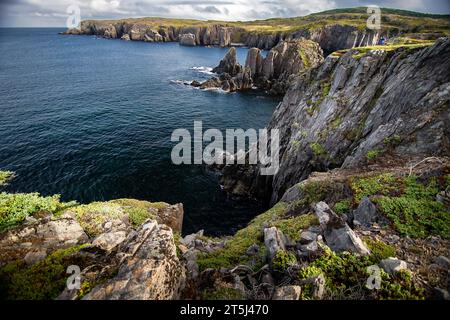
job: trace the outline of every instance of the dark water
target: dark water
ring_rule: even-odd
[[[227,198],[218,186],[217,177],[200,165],[176,166],[171,163],[170,154],[173,144],[169,138],[175,128],[186,128],[192,131],[194,120],[202,120],[204,129],[213,128],[263,128],[267,123],[278,101],[259,92],[232,94],[200,91],[170,82],[177,79],[205,79],[209,76],[191,68],[216,66],[226,52],[226,48],[182,47],[175,43],[157,44],[100,39],[86,36],[60,36],[57,29],[0,29],[0,169],[14,171],[18,174],[6,191],[13,192],[39,192],[44,195],[61,194],[64,200],[76,200],[82,203],[128,197],[151,201],[182,202],[185,207],[184,233],[205,229],[210,234],[230,234],[246,223],[262,209],[255,204],[235,202]],[[239,60],[245,60],[246,49],[238,49]]]

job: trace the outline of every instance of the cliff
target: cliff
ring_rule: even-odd
[[[248,50],[245,66],[241,66],[237,61],[235,48],[231,48],[217,67],[212,70],[217,73],[219,77],[214,77],[202,83],[194,82],[190,84],[202,89],[219,88],[229,92],[249,90],[256,87],[276,95],[285,93],[290,84],[291,80],[304,71],[309,68],[317,66],[323,62],[323,52],[319,45],[313,41],[302,38],[288,41],[282,41],[270,51],[264,58],[259,48],[252,48]]]
[[[377,44],[380,36],[394,37],[400,35],[408,35],[418,38],[435,39],[450,33],[450,20],[448,16],[433,15],[429,16],[419,16],[406,12],[389,9],[382,9],[383,15],[382,29],[378,31],[366,30],[366,21],[369,16],[363,9],[356,11],[349,9],[345,9],[338,12],[324,12],[302,17],[273,19],[242,22],[207,21],[174,19],[152,18],[125,19],[121,20],[90,20],[82,21],[80,28],[68,30],[65,34],[78,34],[93,35],[115,39],[120,38],[138,41],[157,42],[167,42],[174,41],[191,45],[215,45],[223,47],[231,46],[238,43],[251,47],[268,50],[274,47],[282,40],[290,40],[302,37],[319,43],[326,54],[337,50]]]
[[[268,127],[279,129],[281,137],[280,154],[280,169],[273,178],[260,176],[258,166],[228,166],[224,168],[222,182],[226,190],[234,193],[251,195],[263,198],[269,197],[274,204],[284,192],[299,181],[306,179],[312,171],[324,171],[335,168],[351,168],[393,157],[402,161],[410,161],[414,158],[449,154],[449,102],[450,76],[446,70],[450,63],[450,38],[442,38],[430,47],[415,46],[356,49],[330,55],[320,67],[312,69],[302,74],[289,89],[282,102],[276,109]]]

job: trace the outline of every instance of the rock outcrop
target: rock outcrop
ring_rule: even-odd
[[[28,217],[24,223],[0,234],[0,293],[2,297],[12,299],[37,298],[56,298],[59,292],[58,299],[91,299],[96,300],[123,299],[142,300],[179,299],[185,285],[186,273],[185,261],[178,258],[174,232],[181,232],[183,209],[181,204],[171,206],[165,203],[154,203],[129,199],[121,199],[108,202],[69,207],[60,215],[49,214],[39,218]],[[68,287],[66,270],[80,270],[78,287]],[[30,283],[22,281],[23,273],[36,282],[36,294],[30,294]]]
[[[220,77],[214,77],[206,81],[199,86],[203,89],[210,88],[221,88],[226,91],[242,91],[257,87],[276,95],[285,93],[290,84],[290,81],[302,72],[323,62],[323,52],[317,43],[302,38],[285,42],[283,41],[269,52],[266,58],[263,57],[260,49],[256,48],[249,49],[246,60],[245,67],[242,67],[237,61],[235,48],[231,48],[217,67],[213,69],[213,72],[218,73]]]
[[[450,38],[441,38],[431,47],[390,49],[364,52],[350,50],[342,56],[329,56],[323,64],[304,73],[296,79],[275,111],[267,129],[280,129],[280,168],[275,176],[260,176],[260,168],[256,166],[226,166],[223,170],[222,184],[228,192],[271,198],[271,203],[276,203],[288,188],[308,177],[311,172],[338,168],[355,168],[388,155],[403,159],[449,154],[448,132],[450,93],[450,75],[444,66],[450,66]]]
[[[137,21],[105,21],[87,20],[81,22],[80,28],[69,29],[62,34],[77,35],[95,35],[111,39],[120,38],[127,34],[133,41],[162,42],[168,42],[177,41],[191,45],[215,45],[223,47],[231,46],[235,43],[241,43],[248,47],[254,47],[265,50],[270,50],[282,41],[288,41],[300,38],[305,38],[319,43],[323,50],[328,53],[338,50],[361,46],[367,46],[376,45],[382,35],[386,36],[386,32],[375,32],[368,30],[363,31],[353,26],[334,24],[312,29],[300,27],[296,30],[288,32],[276,32],[270,33],[249,31],[241,27],[231,27],[224,24],[217,24],[201,26],[164,26],[152,25]]]
[[[180,37],[179,43],[180,45],[189,46],[196,46],[196,38],[194,34],[190,33],[186,34],[182,34]]]
[[[176,248],[173,239],[172,230],[166,226],[160,225],[154,221],[147,221],[137,230],[129,235],[127,239],[122,243],[114,260],[118,260],[118,268],[117,275],[104,283],[93,288],[83,299],[88,300],[164,300],[178,299],[184,286],[185,276],[185,272],[184,267],[178,259],[176,253]]]

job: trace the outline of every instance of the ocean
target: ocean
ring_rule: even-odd
[[[217,236],[231,234],[241,228],[264,209],[260,203],[231,199],[219,187],[217,174],[200,165],[172,165],[170,154],[175,143],[170,140],[172,132],[179,127],[193,131],[194,121],[202,121],[204,129],[265,128],[279,100],[259,91],[229,94],[218,91],[203,91],[178,83],[177,80],[205,80],[211,76],[210,71],[227,52],[227,48],[184,47],[174,43],[150,43],[102,39],[94,36],[64,36],[57,34],[64,29],[48,28],[2,28],[0,33],[0,170],[14,170],[17,176],[6,188],[6,192],[38,192],[44,195],[60,194],[64,201],[75,200],[81,203],[126,198],[184,204],[185,211],[183,233],[187,234],[202,229],[208,234]],[[238,47],[238,59],[244,64],[247,49]]]

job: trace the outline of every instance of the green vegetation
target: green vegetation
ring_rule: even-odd
[[[401,234],[413,237],[425,237],[431,234],[439,235],[445,238],[450,238],[450,216],[444,205],[436,200],[436,195],[439,191],[437,181],[433,180],[426,186],[417,182],[416,177],[409,177],[404,180],[406,190],[402,195],[392,197],[388,196],[384,196],[376,201],[382,211],[387,217],[393,221],[395,227]]]
[[[239,28],[235,35],[233,35],[233,41],[241,41],[244,33],[271,34],[281,32],[291,32],[299,30],[312,30],[323,27],[338,24],[352,26],[356,28],[360,31],[365,31],[366,27],[366,22],[370,14],[367,13],[367,8],[363,7],[359,8],[351,8],[326,11],[313,14],[307,16],[287,18],[275,18],[263,20],[247,21],[233,21],[235,22],[208,20],[209,21],[186,19],[176,19],[152,17],[117,20],[105,20],[104,23],[113,23],[118,22],[137,23],[151,26],[157,29],[161,27],[205,27],[218,24],[224,26]],[[440,32],[449,34],[450,26],[450,17],[447,15],[433,15],[394,9],[382,8],[382,31],[413,33],[421,32],[425,33],[436,32]],[[89,23],[93,21],[85,21]]]
[[[402,138],[398,135],[394,135],[388,138],[384,139],[384,144],[391,147],[394,147],[398,145],[402,142]]]
[[[237,232],[231,239],[227,241],[224,248],[209,254],[203,254],[199,255],[197,262],[201,271],[208,268],[232,267],[238,265],[246,264],[257,270],[265,263],[266,255],[266,250],[263,241],[263,236],[262,231],[264,226],[276,226],[285,234],[294,239],[298,239],[300,232],[312,225],[317,224],[317,220],[314,215],[306,215],[289,218],[284,217],[287,210],[286,204],[280,202],[272,208],[264,213],[258,216],[245,228]],[[247,249],[254,244],[258,245],[260,249],[257,257],[251,257],[246,254]]]
[[[77,206],[71,209],[76,215],[77,220],[85,231],[90,237],[94,237],[98,235],[102,232],[102,226],[107,220],[114,219],[121,219],[123,216],[128,215],[130,221],[135,227],[140,225],[148,219],[156,219],[156,214],[159,210],[163,210],[169,205],[161,202],[154,203],[132,199],[120,199],[107,202],[95,202],[90,204]]]
[[[372,161],[379,157],[379,156],[381,152],[378,150],[369,150],[366,155],[366,158],[370,161]]]
[[[281,230],[286,236],[295,241],[299,240],[301,231],[311,226],[319,224],[317,218],[314,214],[309,214],[305,215],[302,215],[286,219],[277,220],[270,225],[274,226]]]
[[[312,151],[316,157],[323,157],[327,155],[327,152],[325,148],[320,144],[316,142],[310,144],[310,147]]]
[[[375,263],[379,263],[381,260],[396,256],[396,251],[395,247],[392,246],[384,243],[385,242],[370,239],[366,239],[365,242],[371,252],[371,260]]]
[[[12,179],[14,175],[14,173],[10,171],[0,171],[0,186],[5,185],[8,181]]]
[[[329,293],[336,295],[345,291],[348,294],[353,291],[357,291],[360,287],[365,285],[370,275],[367,271],[368,267],[374,264],[375,259],[371,256],[361,257],[347,253],[343,253],[337,254],[326,248],[325,254],[318,259],[312,262],[309,266],[301,268],[298,273],[299,279],[304,279],[321,274],[325,275],[326,284],[326,288]],[[381,290],[370,290],[364,287],[363,291],[360,298],[369,297],[380,299],[387,299],[412,300],[423,299],[423,291],[413,284],[411,277],[405,273],[401,273],[395,276],[390,276],[381,270],[382,283],[381,281]],[[305,298],[311,298],[310,294],[305,291]]]
[[[246,250],[251,246],[255,244],[260,246],[259,258],[258,264],[254,268],[256,269],[264,264],[265,256],[265,246],[263,245],[262,232],[264,224],[276,221],[283,217],[286,210],[286,205],[280,202],[268,211],[258,216],[245,228],[239,231],[228,241],[223,249],[220,249],[210,254],[205,254],[199,255],[197,260],[200,270],[211,268],[232,267],[241,264],[250,264],[252,258],[246,255]]]
[[[371,177],[359,179],[351,182],[351,187],[353,191],[356,203],[359,203],[364,197],[377,194],[386,195],[390,193],[391,191],[396,190],[397,184],[397,179],[391,174],[387,173]]]
[[[68,275],[66,272],[68,266],[76,264],[83,268],[83,259],[72,256],[83,248],[89,245],[85,244],[55,251],[43,260],[29,267],[26,266],[23,261],[19,261],[8,264],[0,269],[0,293],[1,297],[13,300],[43,300],[54,299],[61,293],[65,286]]]
[[[374,201],[385,215],[392,221],[394,226],[401,234],[413,237],[425,237],[431,234],[439,235],[445,238],[450,238],[450,216],[444,205],[436,200],[436,195],[440,190],[438,182],[433,178],[428,184],[419,183],[416,177],[412,176],[401,178],[397,178],[390,174],[383,174],[377,176],[359,179],[350,183],[354,194],[355,201],[359,203],[364,196],[372,196]]]
[[[291,266],[295,265],[297,262],[296,255],[291,252],[283,250],[279,250],[276,254],[272,261],[272,266],[274,270],[282,272],[289,268]]]
[[[14,194],[4,193],[0,193],[0,233],[24,221],[26,217],[41,214],[55,214],[75,205],[76,205],[76,202],[62,203],[58,194],[50,197],[42,197],[37,193],[24,194],[22,193]]]
[[[365,56],[369,53],[373,51],[380,51],[391,52],[401,48],[405,48],[408,52],[413,50],[430,46],[434,44],[434,41],[414,40],[416,41],[410,41],[414,43],[402,43],[392,44],[372,46],[360,47],[349,49],[340,50],[332,53],[332,56],[339,57],[347,53],[348,52],[352,52],[352,56],[355,60],[359,60]]]

